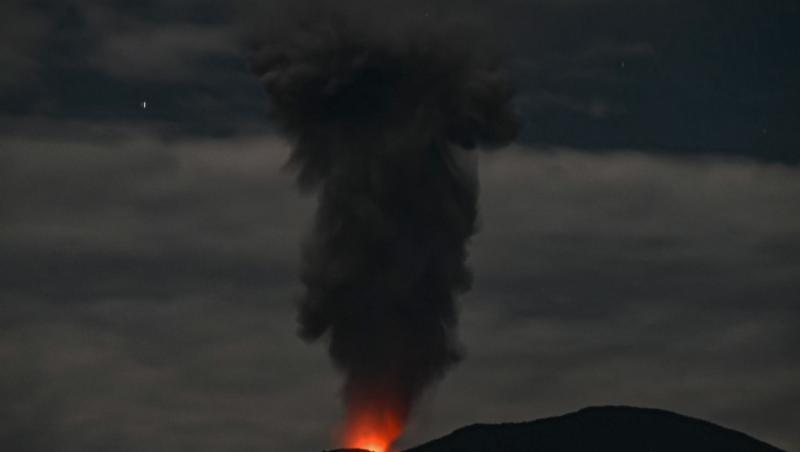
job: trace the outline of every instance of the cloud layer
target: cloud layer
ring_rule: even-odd
[[[330,435],[339,420],[336,376],[322,351],[297,341],[293,325],[298,246],[314,201],[294,193],[290,176],[280,171],[289,148],[268,134],[231,139],[171,139],[134,128],[118,127],[115,133],[75,132],[67,139],[60,130],[2,139],[2,326],[0,353],[9,370],[0,382],[2,441],[18,450],[104,450],[112,445],[119,450],[314,450],[330,445]],[[673,409],[738,428],[789,449],[800,442],[795,432],[800,370],[792,345],[797,342],[800,218],[792,206],[799,195],[798,168],[737,160],[664,158],[633,151],[596,156],[571,150],[544,151],[516,148],[481,159],[483,229],[471,246],[476,288],[463,302],[462,334],[468,357],[427,404],[404,444],[409,445],[469,422],[529,419],[598,403],[628,403]]]

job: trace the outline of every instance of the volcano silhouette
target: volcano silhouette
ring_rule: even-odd
[[[609,452],[780,452],[781,450],[745,434],[701,420],[662,410],[627,407],[592,407],[558,417],[547,418],[529,422],[508,424],[476,424],[459,429],[448,435],[408,450],[406,452]]]
[[[611,406],[585,408],[579,411],[561,416],[520,423],[492,424],[477,424],[461,428],[446,436],[407,450],[404,452],[786,452],[745,434],[705,421],[662,410],[630,407]],[[332,452],[370,452],[360,449],[340,449]]]

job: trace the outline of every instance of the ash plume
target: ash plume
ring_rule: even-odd
[[[478,190],[473,149],[503,146],[516,136],[517,121],[509,106],[512,94],[499,60],[487,51],[473,28],[417,18],[429,18],[429,13],[413,8],[400,18],[382,19],[377,9],[349,9],[339,6],[291,16],[290,25],[273,22],[272,32],[263,32],[253,48],[252,66],[269,96],[275,121],[294,144],[289,166],[295,170],[300,187],[318,193],[319,204],[311,234],[304,246],[302,275],[305,291],[299,303],[300,335],[308,341],[326,338],[334,364],[345,374],[344,397],[349,414],[366,409],[378,414],[389,410],[404,423],[421,393],[461,358],[455,330],[457,321],[456,296],[470,288],[471,276],[466,264],[468,239],[476,232]]]

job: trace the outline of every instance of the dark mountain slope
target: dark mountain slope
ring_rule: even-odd
[[[595,452],[601,451],[628,452],[776,452],[781,450],[744,434],[704,421],[661,410],[626,407],[592,407],[562,416],[523,423],[488,425],[478,424],[462,428],[446,436],[406,451],[411,452]]]

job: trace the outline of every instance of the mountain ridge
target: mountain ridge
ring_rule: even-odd
[[[406,450],[403,452],[441,452],[445,451],[472,452],[583,452],[593,451],[638,452],[786,452],[747,434],[707,421],[660,409],[613,405],[587,407],[564,415],[523,422],[492,424],[478,423],[459,428],[449,434]]]

